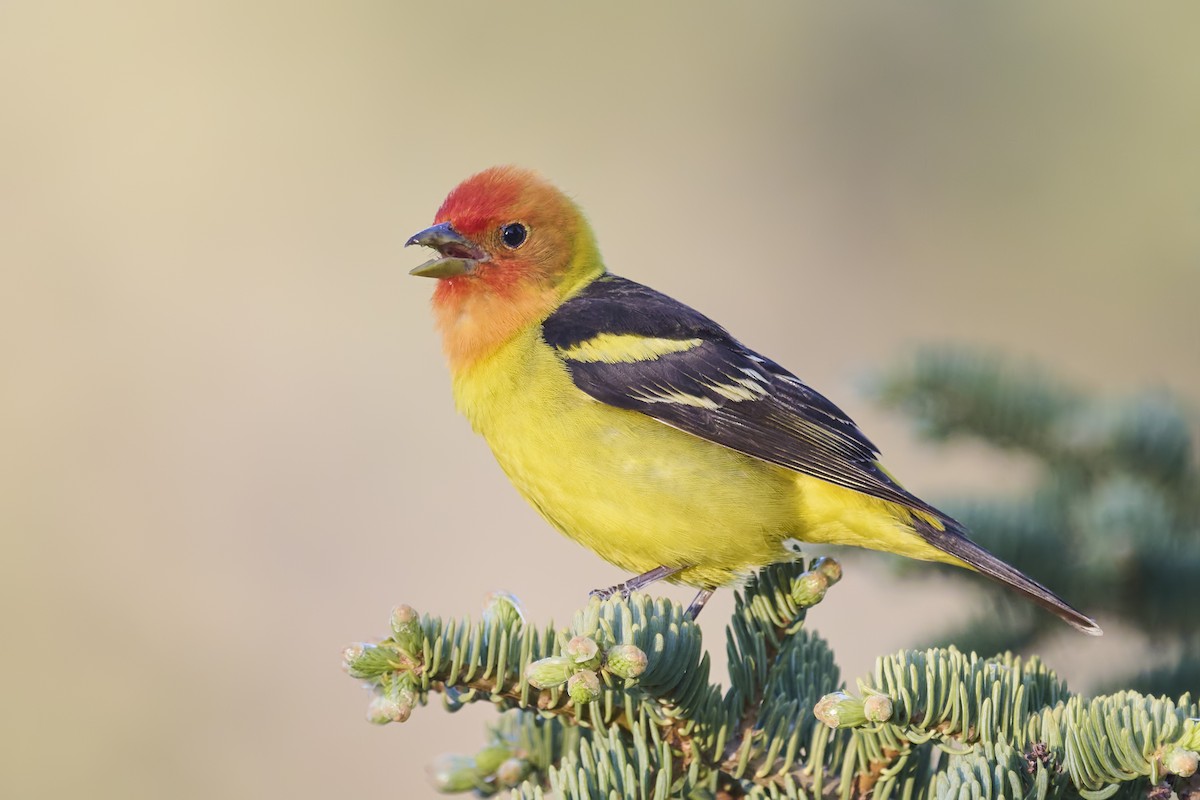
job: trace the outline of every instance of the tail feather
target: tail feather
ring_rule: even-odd
[[[944,516],[940,520],[947,526],[942,531],[918,518],[915,530],[930,544],[959,559],[981,573],[1016,590],[1034,602],[1053,613],[1077,629],[1089,635],[1100,636],[1102,631],[1095,621],[1082,613],[1044,586],[1030,578],[967,538],[964,530],[956,521]]]

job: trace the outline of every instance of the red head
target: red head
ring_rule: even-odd
[[[604,272],[590,229],[580,211],[570,199],[535,173],[513,167],[494,167],[468,178],[448,195],[435,217],[435,225],[413,236],[408,243],[429,246],[441,256],[413,270],[412,274],[440,279],[433,301],[446,348],[454,369],[464,367],[489,353],[522,330],[546,317],[567,294]]]

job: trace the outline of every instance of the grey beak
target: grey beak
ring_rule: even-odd
[[[445,278],[463,275],[474,271],[479,262],[488,260],[488,254],[455,230],[450,222],[444,222],[426,229],[414,235],[407,241],[405,246],[418,245],[432,248],[438,251],[441,256],[424,263],[410,271],[410,275],[435,278]]]

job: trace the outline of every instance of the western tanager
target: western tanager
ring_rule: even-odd
[[[450,366],[456,405],[489,444],[503,470],[524,497],[557,529],[638,578],[612,589],[627,592],[661,578],[702,589],[691,609],[696,614],[715,588],[735,582],[760,566],[793,558],[801,542],[853,545],[969,568],[1009,585],[1086,633],[1100,634],[1097,624],[1041,585],[968,540],[962,525],[902,488],[877,462],[877,449],[839,408],[782,367],[740,343],[714,321],[666,295],[606,271],[590,226],[575,203],[533,172],[502,166],[473,175],[450,192],[430,226],[407,242],[436,249],[438,256],[411,273],[439,279],[432,302]]]

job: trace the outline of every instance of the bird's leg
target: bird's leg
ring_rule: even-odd
[[[714,590],[710,589],[701,589],[689,606],[685,613],[685,617],[694,621],[710,598],[714,594]]]
[[[623,599],[627,599],[632,592],[637,591],[650,584],[661,579],[666,578],[680,571],[683,567],[671,567],[661,566],[640,575],[636,576],[625,582],[609,588],[600,590],[592,590],[589,596],[605,599],[618,595]]]

